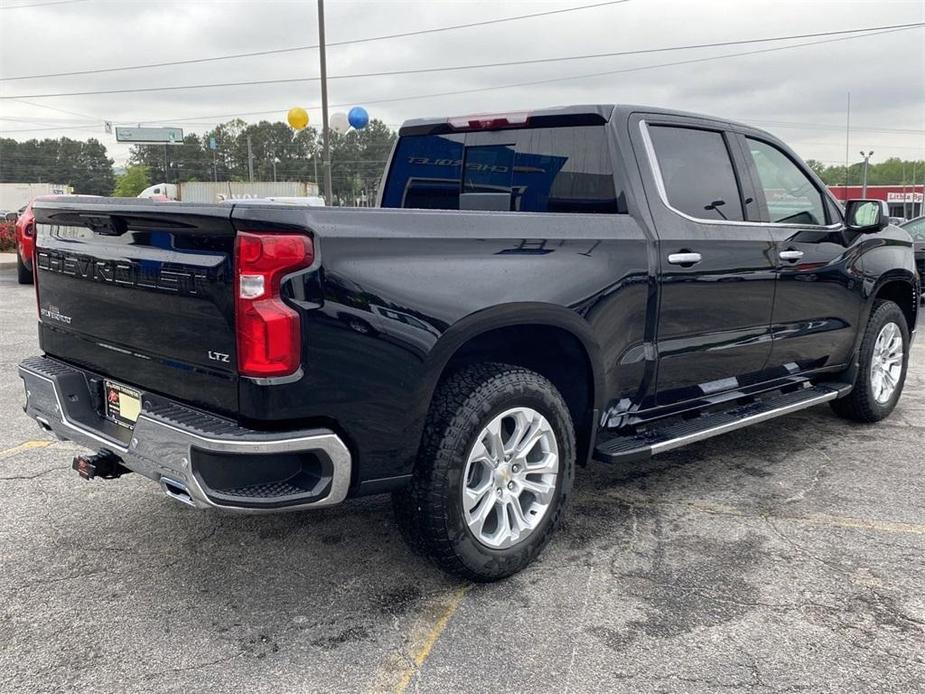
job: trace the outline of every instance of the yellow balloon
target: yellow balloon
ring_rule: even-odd
[[[290,109],[287,115],[287,119],[290,126],[296,130],[304,129],[309,124],[309,116],[305,109],[299,107],[295,107]]]

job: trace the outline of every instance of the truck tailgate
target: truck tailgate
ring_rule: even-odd
[[[42,349],[48,354],[78,364],[115,381],[173,397],[214,410],[235,412],[238,404],[235,336],[233,255],[236,234],[230,220],[231,207],[187,205],[128,199],[58,199],[36,203],[36,272]]]

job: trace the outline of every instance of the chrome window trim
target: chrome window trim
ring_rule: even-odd
[[[684,212],[672,206],[669,200],[654,146],[649,133],[648,123],[644,118],[639,121],[641,135],[648,162],[652,171],[659,197],[663,205],[672,212],[685,219],[698,223],[725,226],[736,226],[767,227],[773,229],[813,229],[834,231],[842,228],[842,224],[822,225],[779,223],[745,220],[720,220],[695,217]],[[672,124],[665,123],[666,127],[672,127]],[[700,126],[700,130],[710,130]],[[697,126],[690,126],[696,129]],[[734,164],[730,158],[730,163]]]

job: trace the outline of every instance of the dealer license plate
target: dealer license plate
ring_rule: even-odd
[[[137,390],[109,380],[104,380],[105,414],[107,419],[129,429],[133,429],[141,408],[141,393]]]

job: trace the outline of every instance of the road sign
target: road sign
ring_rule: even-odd
[[[181,128],[167,127],[116,127],[115,129],[117,142],[122,142],[156,144],[171,144],[176,145],[183,144],[183,132]]]
[[[215,138],[216,137],[210,137],[208,143],[209,149],[214,150],[218,149],[217,148],[217,142]]]

